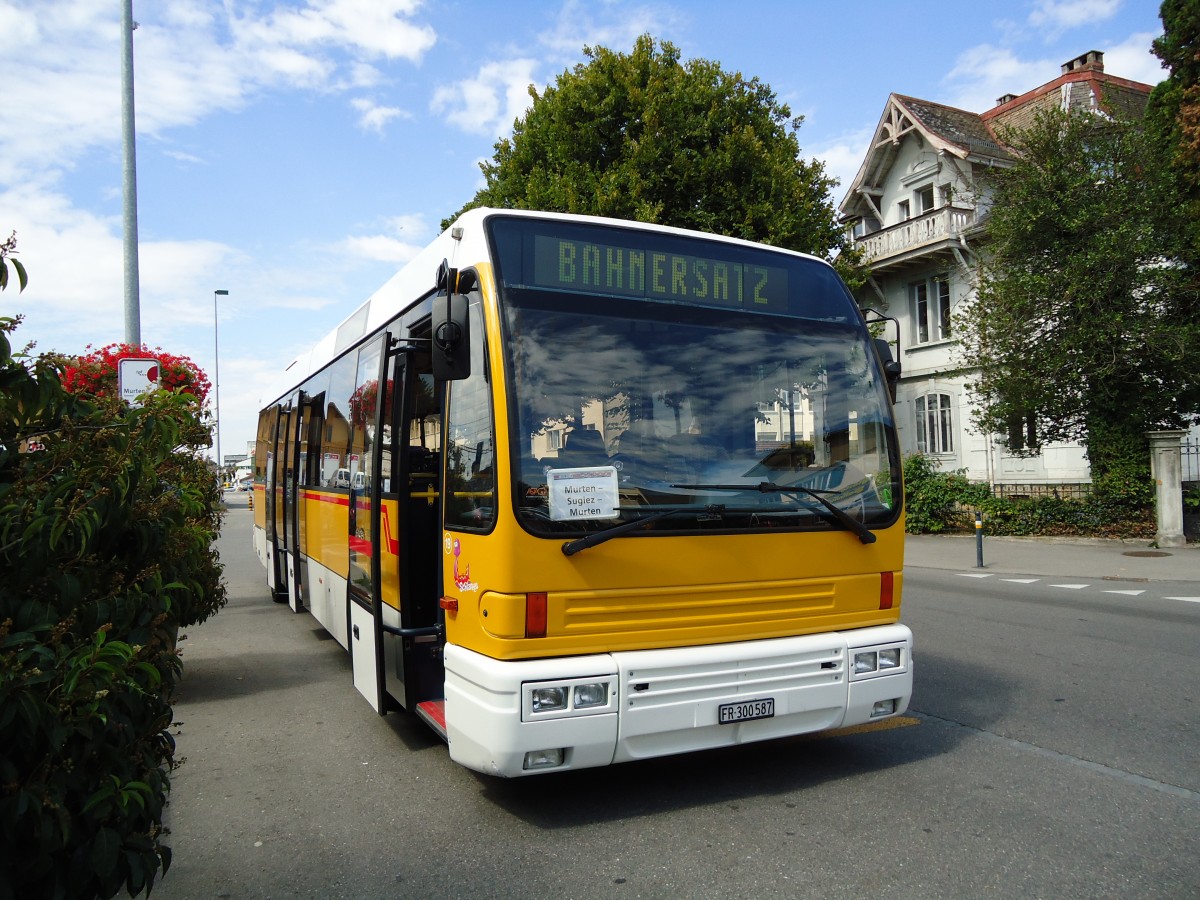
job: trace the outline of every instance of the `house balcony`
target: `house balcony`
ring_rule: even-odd
[[[976,213],[973,208],[946,206],[858,238],[857,243],[862,250],[864,262],[875,271],[897,268],[928,261],[931,256],[949,253],[952,246],[957,246],[963,233],[969,231],[976,224]]]

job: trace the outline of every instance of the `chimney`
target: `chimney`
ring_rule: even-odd
[[[999,107],[1015,99],[1017,95],[1011,93],[1007,93],[996,99],[996,106]]]
[[[1095,71],[1103,73],[1104,69],[1102,51],[1092,50],[1061,65],[1061,74],[1084,71]]]

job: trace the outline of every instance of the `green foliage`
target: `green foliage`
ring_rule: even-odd
[[[226,602],[219,564],[210,546],[219,526],[214,481],[194,449],[209,442],[193,397],[170,391],[154,391],[141,409],[129,409],[115,399],[70,394],[62,386],[63,360],[46,357],[26,361],[13,355],[9,338],[18,321],[0,318],[0,734],[0,897],[111,897],[123,888],[134,894],[148,890],[171,860],[161,822],[174,760],[170,702],[180,669],[174,641],[179,627],[204,620]]]
[[[558,211],[657,223],[735,236],[828,257],[840,252],[840,265],[851,280],[863,278],[853,265],[857,258],[838,221],[829,195],[836,182],[826,175],[821,161],[802,161],[796,133],[803,120],[777,101],[774,91],[757,79],[723,71],[716,62],[698,59],[681,64],[678,48],[643,34],[628,55],[600,47],[583,49],[590,62],[564,72],[541,96],[532,88],[533,105],[515,124],[512,138],[497,142],[493,159],[481,165],[487,183],[464,208],[480,206]]]
[[[16,235],[14,231],[7,240],[0,242],[0,290],[6,289],[10,282],[10,267],[17,277],[20,291],[24,290],[28,283],[28,276],[22,263],[15,258],[16,250]]]
[[[942,472],[933,458],[923,455],[911,455],[904,460],[904,472],[906,528],[911,533],[940,533],[965,529],[970,509],[978,507],[989,494],[986,486],[970,482],[961,470]]]
[[[1114,514],[1126,513],[1131,515],[1155,503],[1155,491],[1150,469],[1150,456],[1149,441],[1145,434],[1138,431],[1136,425],[1123,424],[1118,416],[1107,420],[1097,419],[1093,426],[1088,445],[1094,500],[1112,510]]]
[[[1160,144],[1176,185],[1176,203],[1184,208],[1191,226],[1191,256],[1194,261],[1200,254],[1200,52],[1200,6],[1193,0],[1164,0],[1159,10],[1165,32],[1153,42],[1153,50],[1170,73],[1152,92],[1147,113],[1148,126]]]
[[[976,511],[982,514],[985,533],[991,535],[1026,536],[1153,537],[1156,527],[1146,481],[1129,474],[1130,483],[1121,482],[1114,471],[1112,484],[1107,487],[1094,487],[1090,495],[1084,500],[1065,499],[1054,494],[1020,498],[994,497],[986,484],[969,482],[962,471],[941,472],[933,458],[914,454],[904,460],[906,528],[910,533],[962,533],[973,531]]]
[[[1093,468],[1105,470],[1109,452],[1118,451],[1150,429],[1186,427],[1200,411],[1200,287],[1186,250],[1187,223],[1177,203],[1159,149],[1139,125],[1100,115],[1046,111],[1025,131],[1003,135],[1019,156],[1016,165],[995,175],[995,194],[988,227],[988,256],[981,269],[977,298],[959,318],[962,360],[979,364],[976,425],[984,433],[1027,437],[1028,445],[1009,449],[1037,451],[1045,443],[1076,440],[1086,444]],[[1012,428],[1017,421],[1034,427]]]

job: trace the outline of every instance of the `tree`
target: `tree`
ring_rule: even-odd
[[[1164,26],[1164,34],[1153,42],[1153,50],[1170,72],[1169,76],[1155,87],[1151,95],[1147,112],[1148,127],[1159,141],[1176,180],[1177,203],[1187,203],[1192,227],[1192,259],[1200,258],[1200,6],[1192,0],[1164,0],[1159,12]]]
[[[602,47],[584,47],[589,62],[564,73],[540,95],[531,85],[532,107],[515,123],[513,136],[496,142],[493,160],[480,164],[487,183],[463,209],[479,206],[559,211],[658,223],[739,237],[836,259],[844,277],[856,282],[863,278],[854,265],[858,259],[838,222],[829,193],[837,181],[827,176],[821,161],[802,161],[796,133],[801,123],[762,81],[723,71],[716,62],[697,59],[681,65],[679,49],[643,34],[628,56]]]
[[[1010,450],[1038,451],[1044,443],[1079,440],[1086,445],[1096,487],[1149,497],[1147,429],[1183,427],[1200,413],[1200,316],[1194,272],[1187,263],[1185,213],[1179,209],[1157,145],[1139,123],[1114,119],[1104,114],[1053,112],[1042,113],[1029,129],[1003,135],[1018,157],[1014,167],[996,173],[988,233],[988,257],[981,266],[977,297],[961,317],[963,363],[978,368],[976,425],[986,433],[1005,434]]]

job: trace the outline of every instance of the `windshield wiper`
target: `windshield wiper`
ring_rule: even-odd
[[[829,511],[837,521],[855,534],[863,544],[875,543],[877,536],[865,524],[855,519],[844,510],[826,499],[820,491],[797,485],[781,485],[765,481],[755,485],[717,484],[672,484],[672,488],[718,491],[735,491],[740,492],[755,491],[766,494],[772,493],[787,494],[803,494],[813,498]]]
[[[605,542],[622,534],[634,530],[642,525],[680,513],[691,513],[697,515],[697,521],[719,521],[723,516],[726,507],[722,504],[710,504],[701,508],[695,505],[664,509],[642,517],[616,525],[602,531],[591,533],[581,538],[563,543],[561,548],[564,555],[571,556],[581,551]]]

